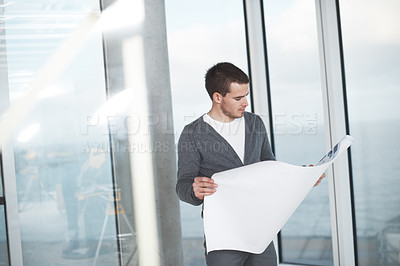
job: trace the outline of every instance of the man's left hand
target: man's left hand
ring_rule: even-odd
[[[314,184],[314,188],[315,187],[320,184],[324,177],[325,179],[326,175],[327,174],[323,173],[316,183]],[[312,164],[308,166],[314,166]]]
[[[319,182],[323,181],[321,180],[326,177],[325,173],[324,172],[315,184],[314,183],[314,187],[315,187],[321,183]]]

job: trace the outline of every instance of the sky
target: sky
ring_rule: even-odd
[[[209,110],[210,103],[203,84],[204,73],[213,63],[223,60],[233,61],[245,69],[247,64],[242,5],[241,1],[197,1],[188,1],[166,0],[167,26],[172,93],[174,102],[175,124],[178,134],[187,121],[183,121],[180,114],[195,113],[199,116]],[[346,80],[351,120],[356,121],[389,120],[400,119],[400,113],[397,109],[396,99],[400,98],[400,51],[400,17],[396,16],[399,9],[399,2],[394,0],[378,1],[357,1],[340,1],[345,59]],[[288,1],[264,1],[266,21],[269,68],[273,101],[273,112],[287,112],[318,113],[318,119],[322,119],[322,99],[316,19],[314,1],[304,0],[292,0]]]

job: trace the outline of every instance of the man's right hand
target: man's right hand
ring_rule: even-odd
[[[208,196],[214,194],[218,185],[214,183],[214,180],[210,178],[206,177],[196,177],[194,180],[193,186],[193,190],[196,197],[202,200],[203,200],[205,196]]]

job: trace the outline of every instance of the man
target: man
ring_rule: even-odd
[[[247,75],[233,64],[224,62],[216,64],[207,71],[205,78],[205,86],[212,101],[212,107],[209,112],[191,123],[185,126],[179,140],[178,147],[178,179],[176,187],[177,194],[181,200],[194,205],[202,205],[204,197],[211,195],[216,192],[218,186],[211,177],[215,173],[266,160],[276,160],[271,150],[265,126],[259,116],[244,111],[248,105],[246,97],[249,93],[249,80]],[[221,266],[241,266],[276,265],[277,261],[273,241],[262,254],[255,254],[232,250],[221,250],[209,252],[206,256],[207,265],[212,266],[216,265]]]

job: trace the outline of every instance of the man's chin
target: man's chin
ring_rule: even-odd
[[[244,116],[244,112],[246,111],[239,111],[236,113],[232,113],[224,112],[225,115],[231,118],[235,119],[240,118]]]

